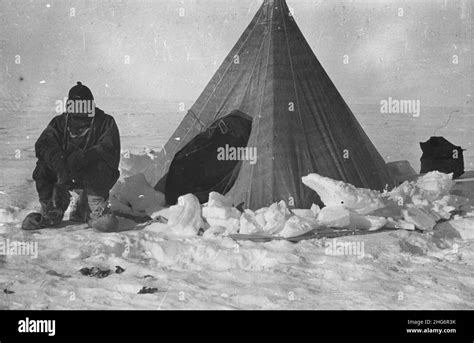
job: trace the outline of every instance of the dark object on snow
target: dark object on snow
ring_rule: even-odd
[[[124,272],[125,270],[125,269],[119,266],[116,266],[116,268],[115,273],[120,274]]]
[[[436,170],[445,174],[454,173],[453,178],[459,178],[464,172],[464,164],[463,153],[464,149],[451,143],[443,137],[434,136],[425,142],[420,142],[420,146],[423,152],[421,159],[421,168],[420,173],[425,173]]]
[[[146,287],[144,286],[137,294],[151,294],[159,292],[160,291],[156,288],[154,288]]]
[[[70,197],[69,192],[62,185],[56,184],[53,185],[52,196],[49,200],[45,201],[40,199],[41,209],[41,213],[34,212],[27,215],[22,223],[22,229],[30,231],[33,230],[37,230],[47,228],[53,228],[59,225],[63,219],[64,213],[69,205]]]
[[[158,215],[158,216],[155,220],[160,223],[165,224],[169,223],[168,222],[168,219],[167,218],[160,215]]]
[[[55,276],[63,278],[69,278],[72,276],[63,274],[57,272],[53,270],[49,270],[45,273],[48,275]]]
[[[4,292],[6,294],[13,294],[16,292],[12,291],[8,290],[9,289],[4,289],[3,293]]]
[[[167,176],[165,196],[170,206],[180,194],[193,193],[202,201],[207,201],[206,193],[215,190],[228,196],[234,205],[245,201],[245,207],[254,210],[268,206],[277,201],[291,197],[294,201],[294,208],[309,208],[314,203],[322,204],[316,193],[301,182],[301,177],[313,172],[330,178],[347,182],[359,187],[383,190],[388,183],[390,189],[394,184],[383,159],[359,123],[308,44],[284,0],[263,1],[256,15],[171,137],[165,146],[166,163],[158,178]],[[250,117],[251,130],[245,144],[235,143],[235,147],[247,147],[257,152],[257,163],[247,160],[233,162],[231,155],[224,161],[216,160],[216,147],[232,146],[232,133],[240,136],[245,142],[243,131],[232,127],[228,120],[236,109]],[[155,189],[159,191],[163,182],[158,182]],[[189,179],[177,176],[189,174]],[[242,61],[235,61],[239,55]]]
[[[85,267],[81,269],[80,270],[81,274],[87,276],[100,278],[104,278],[110,275],[111,274],[111,270],[107,269],[106,270],[102,270],[99,268],[95,267],[89,268]]]
[[[139,216],[121,212],[115,211],[114,212],[117,217],[121,217],[127,219],[133,220],[135,222],[139,224],[146,223],[152,221],[153,219],[147,215]]]
[[[33,230],[38,230],[43,228],[41,224],[42,218],[42,217],[41,213],[37,213],[33,212],[28,214],[23,221],[21,227],[24,230],[32,231]]]

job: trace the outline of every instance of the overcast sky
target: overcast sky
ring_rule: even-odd
[[[221,0],[49,1],[1,0],[0,8],[0,98],[24,97],[31,101],[48,97],[63,97],[75,82],[80,80],[91,88],[98,99],[108,97],[122,97],[188,101],[196,99],[228,52],[236,42],[258,9],[262,1],[254,0]],[[288,5],[294,9],[294,17],[319,60],[348,102],[361,103],[392,97],[421,100],[426,104],[463,106],[468,100],[473,76],[471,42],[471,4],[469,0],[413,1],[370,1],[288,0]],[[344,55],[349,56],[349,64],[343,64]],[[124,64],[127,55],[130,56],[130,64]],[[458,55],[458,64],[453,63],[454,55]],[[399,16],[399,8],[403,8],[403,16]]]

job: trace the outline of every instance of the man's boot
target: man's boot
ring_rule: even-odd
[[[102,232],[117,232],[119,228],[118,220],[112,211],[110,204],[105,198],[101,196],[91,195],[87,195],[88,202],[91,213],[90,214],[90,218],[88,223],[90,227],[94,228]]]
[[[56,184],[53,188],[52,194],[52,198],[47,200],[40,200],[41,208],[41,213],[32,213],[28,214],[22,223],[22,230],[35,230],[47,228],[52,228],[58,226],[62,221],[65,212],[69,205],[70,199],[70,194],[65,186]]]
[[[64,215],[64,210],[61,209],[54,206],[52,199],[48,201],[40,201],[41,207],[41,213],[32,213],[28,214],[22,223],[22,230],[36,230],[48,228],[53,228],[61,223]]]

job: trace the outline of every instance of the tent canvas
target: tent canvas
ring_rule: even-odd
[[[165,146],[166,158],[163,179],[154,188],[168,194],[173,191],[173,186],[166,181],[171,176],[167,172],[175,157],[196,137],[236,110],[252,118],[251,132],[246,147],[257,149],[258,163],[245,160],[235,164],[235,170],[225,189],[235,205],[243,203],[245,208],[257,209],[283,199],[291,206],[303,209],[320,202],[316,194],[302,184],[301,177],[314,172],[321,175],[351,183],[358,187],[381,189],[394,184],[385,163],[317,59],[298,27],[284,0],[265,0],[251,22]],[[206,164],[196,163],[196,170]],[[218,164],[210,163],[211,168],[218,168]]]

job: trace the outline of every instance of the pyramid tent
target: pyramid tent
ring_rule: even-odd
[[[301,177],[313,172],[321,175],[351,183],[355,186],[380,190],[393,183],[384,161],[371,142],[319,62],[299,29],[284,0],[264,0],[256,15],[165,146],[166,160],[163,177],[154,188],[165,192],[169,205],[176,201],[177,196],[186,192],[200,194],[203,203],[211,189],[227,194],[235,205],[243,203],[244,208],[257,209],[281,200],[296,208],[309,208],[311,204],[320,202],[318,196],[301,182]],[[226,139],[233,142],[235,148],[244,146],[257,152],[256,163],[247,158],[240,158],[240,162],[219,161],[215,147],[225,146]],[[202,185],[206,180],[212,180],[211,184]]]

